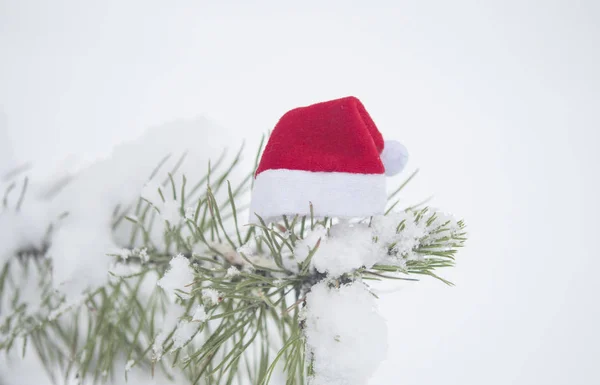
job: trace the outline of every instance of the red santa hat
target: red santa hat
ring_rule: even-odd
[[[256,214],[264,218],[273,218],[285,215],[310,215],[310,202],[315,216],[360,217],[382,214],[387,200],[385,175],[395,175],[403,169],[408,159],[406,148],[397,141],[384,141],[375,124],[361,102],[356,98],[352,96],[294,109],[284,114],[275,127],[266,146],[255,174],[250,213],[253,221]]]

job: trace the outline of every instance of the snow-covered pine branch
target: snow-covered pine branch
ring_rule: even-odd
[[[290,384],[364,384],[386,355],[386,330],[368,284],[372,280],[390,279],[413,280],[420,274],[439,278],[435,270],[453,265],[455,253],[465,242],[464,224],[450,215],[428,208],[391,212],[384,216],[347,220],[309,216],[283,217],[278,223],[244,226],[241,214],[244,208],[243,193],[249,188],[250,176],[240,178],[238,183],[228,182],[240,159],[240,153],[229,163],[221,156],[201,177],[182,174],[179,169],[185,157],[178,158],[171,170],[163,171],[165,160],[161,161],[132,201],[124,201],[106,213],[99,212],[113,238],[93,242],[83,230],[81,239],[71,238],[79,232],[63,232],[72,213],[51,216],[34,202],[6,199],[0,219],[2,265],[0,280],[0,347],[3,351],[36,349],[51,375],[97,381],[113,376],[125,376],[133,368],[163,372],[186,383],[210,383],[265,384],[283,374]],[[107,260],[73,267],[70,275],[65,272],[63,252],[84,259],[91,249],[100,247]],[[47,223],[30,227],[30,218],[39,218],[42,212]]]

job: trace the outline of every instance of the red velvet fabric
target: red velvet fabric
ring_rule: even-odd
[[[341,172],[363,174],[384,174],[384,167],[379,156],[384,146],[383,137],[361,102],[356,97],[350,96],[343,98],[294,109],[284,114],[275,127],[264,150],[256,175],[268,169],[279,169],[302,170],[316,172]]]

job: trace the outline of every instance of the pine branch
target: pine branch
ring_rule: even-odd
[[[331,231],[343,225],[334,218],[284,217],[280,223],[268,224],[259,217],[259,224],[244,227],[239,220],[240,198],[253,178],[249,175],[233,188],[228,178],[240,162],[241,150],[221,172],[224,155],[194,184],[188,183],[188,177],[177,173],[186,156],[181,157],[156,189],[160,198],[157,202],[143,197],[114,209],[112,231],[129,230],[128,242],[120,251],[106,253],[119,268],[127,269],[127,273],[112,271],[106,285],[83,293],[74,301],[57,292],[52,277],[52,260],[46,258],[55,226],[59,226],[60,219],[51,225],[41,245],[18,249],[0,270],[0,351],[36,349],[49,374],[60,368],[65,377],[75,373],[81,378],[101,383],[107,377],[125,375],[133,367],[141,367],[153,372],[159,370],[169,375],[179,370],[192,384],[226,384],[239,383],[268,384],[276,368],[282,368],[288,376],[287,384],[305,384],[312,372],[312,359],[306,356],[303,313],[307,296],[315,284],[328,279],[333,288],[359,281],[392,279],[415,281],[414,276],[429,276],[451,285],[437,274],[438,269],[454,266],[456,252],[466,241],[465,224],[444,214],[425,208],[412,207],[400,212],[387,211],[386,216],[358,219],[354,223],[370,232],[374,251],[382,255],[380,262],[367,266],[359,266],[338,276],[316,269],[315,262],[324,242],[331,242]],[[4,212],[17,212],[25,204],[26,181],[15,204],[9,197],[16,184],[9,186],[4,199]],[[22,293],[31,285],[37,286],[40,300],[36,307]],[[168,200],[176,201],[175,215],[166,220]],[[150,179],[156,179],[169,157],[165,157],[151,174]],[[414,176],[416,172],[389,197],[394,198]],[[157,239],[155,229],[163,225],[165,229]],[[307,247],[304,258],[299,257],[303,246]],[[181,277],[188,277],[186,282],[177,281]]]

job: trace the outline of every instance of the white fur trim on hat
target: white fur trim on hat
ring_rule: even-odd
[[[299,170],[276,169],[265,171],[257,175],[253,187],[250,211],[250,221],[257,222],[256,213],[265,220],[286,215],[290,216],[299,215],[310,215],[310,203],[312,203],[314,215],[320,217],[328,216],[343,217],[364,217],[379,214],[383,214],[387,200],[386,191],[386,179],[384,174],[363,174],[332,172],[314,172]]]

